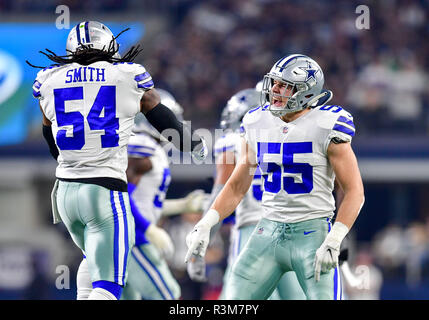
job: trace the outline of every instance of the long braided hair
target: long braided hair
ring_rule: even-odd
[[[73,63],[75,62],[82,65],[88,65],[98,61],[106,61],[111,63],[120,62],[132,62],[136,57],[142,50],[139,45],[131,47],[127,53],[121,58],[113,57],[118,51],[118,47],[114,45],[116,39],[123,33],[129,30],[131,28],[127,28],[119,33],[116,37],[112,37],[112,39],[108,46],[107,50],[101,49],[103,50],[91,48],[90,46],[83,44],[74,52],[67,50],[70,53],[67,55],[59,56],[49,49],[45,49],[46,52],[42,51],[38,51],[46,56],[57,65],[63,65]],[[30,65],[31,67],[43,69],[47,67],[36,66],[32,64],[26,59],[26,63]]]

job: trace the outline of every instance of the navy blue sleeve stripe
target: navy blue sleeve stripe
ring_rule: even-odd
[[[260,108],[262,107],[260,106],[257,107],[248,111],[249,114],[254,112]]]
[[[88,26],[89,22],[87,21],[86,20],[84,28],[85,30],[85,38],[87,43],[91,42],[90,41],[89,30]]]
[[[353,136],[355,135],[355,131],[352,129],[339,124],[337,124],[333,127],[333,131],[334,130],[347,134],[351,136]]]
[[[336,120],[339,122],[341,122],[349,125],[353,127],[353,128],[355,127],[353,122],[352,120],[347,118],[343,116],[341,116]]]
[[[41,96],[41,95],[40,91],[37,91],[33,90],[33,96],[36,97],[36,98]]]
[[[152,80],[150,81],[142,84],[138,84],[138,88],[142,88],[147,89],[153,87],[154,85],[153,81]]]
[[[35,80],[33,86],[35,89],[40,89],[41,85],[41,83],[39,81]]]
[[[150,78],[151,77],[149,73],[147,72],[145,72],[136,76],[135,77],[135,81],[139,82],[147,78]]]
[[[235,145],[229,145],[231,146],[226,146],[222,148],[218,148],[213,151],[216,153],[221,153],[229,150],[235,147],[233,146]]]
[[[133,149],[144,148],[154,151],[155,149],[155,148],[147,146],[141,145],[128,145],[128,149]]]
[[[79,23],[76,27],[77,39],[78,43],[81,44],[80,34],[79,25],[80,25]]]
[[[153,156],[153,154],[144,152],[132,151],[128,151],[128,154],[131,155],[136,155],[144,157],[148,157]]]

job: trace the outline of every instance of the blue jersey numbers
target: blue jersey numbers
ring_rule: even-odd
[[[258,164],[261,169],[264,180],[264,190],[271,193],[278,193],[281,189],[290,194],[303,194],[310,193],[313,188],[313,167],[307,163],[300,163],[294,162],[294,155],[301,153],[312,153],[312,142],[291,142],[287,143],[267,142],[258,142],[257,151]],[[300,176],[302,182],[296,182],[294,178]]]
[[[85,127],[84,123],[85,119],[83,114],[79,111],[65,112],[65,105],[66,101],[74,101],[83,100],[84,94],[83,87],[74,87],[68,88],[54,89],[54,95],[55,109],[58,127],[72,126],[73,130],[73,136],[66,136],[67,130],[63,129],[58,130],[56,139],[59,150],[81,150],[85,144]],[[104,130],[104,134],[101,137],[101,148],[107,148],[119,146],[119,136],[117,132],[119,128],[119,118],[116,117],[116,86],[101,86],[86,119],[91,130]]]
[[[170,169],[168,168],[164,168],[162,181],[154,198],[153,204],[154,203],[155,208],[162,208],[163,206],[163,202],[166,196],[166,195],[171,179]]]
[[[259,167],[257,167],[254,176],[254,182],[252,185],[252,194],[254,198],[258,201],[261,201],[262,199],[263,192],[262,187],[262,185],[258,183],[254,183],[262,179],[262,175],[261,171]]]

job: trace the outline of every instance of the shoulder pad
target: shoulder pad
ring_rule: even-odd
[[[145,90],[148,90],[153,88],[154,87],[154,83],[151,76],[147,71],[144,66],[141,65],[136,63],[128,62],[123,62],[119,63],[114,63],[114,65],[119,66],[119,68],[125,72],[129,72],[133,78],[138,88]]]
[[[214,155],[217,155],[224,152],[228,151],[233,152],[236,150],[236,146],[237,140],[238,139],[240,138],[239,134],[235,133],[227,133],[227,134],[223,136],[217,140],[216,141],[213,148]]]
[[[263,105],[265,106],[260,106],[252,109],[247,112],[243,118],[242,123],[246,125],[246,124],[250,124],[258,121],[260,118],[263,112],[269,112],[268,107],[268,105]]]
[[[59,67],[64,67],[65,65],[54,64],[41,70],[37,73],[35,81],[33,83],[33,96],[36,98],[40,99],[41,97],[40,89],[43,84],[49,77],[53,72],[58,70]]]
[[[155,152],[157,146],[157,142],[149,136],[145,134],[136,134],[131,136],[129,141],[128,148],[128,153],[129,155],[145,157],[152,156]]]
[[[331,138],[336,137],[342,141],[350,141],[355,134],[355,128],[352,115],[340,106],[336,105],[325,105],[327,106],[316,107],[322,117],[318,120],[318,124],[322,127],[331,130]]]

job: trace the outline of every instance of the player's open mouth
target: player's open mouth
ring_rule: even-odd
[[[284,104],[281,99],[279,99],[273,98],[273,102],[272,104],[277,107],[282,107]]]

